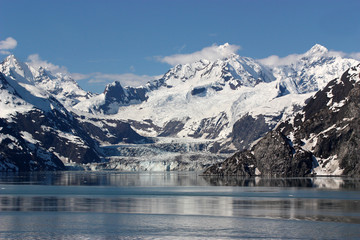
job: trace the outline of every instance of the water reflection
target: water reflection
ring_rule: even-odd
[[[343,178],[309,178],[275,179],[201,176],[195,173],[130,173],[108,172],[63,172],[45,173],[0,173],[0,238],[15,239],[69,239],[84,238],[115,239],[119,238],[132,239],[227,239],[250,238],[297,239],[357,239],[360,233],[360,191],[359,179]]]
[[[176,215],[229,217],[304,220],[360,223],[360,187],[358,179],[342,178],[308,178],[276,179],[200,176],[195,173],[132,173],[106,172],[65,172],[49,173],[42,173],[0,174],[0,212],[57,212],[80,213],[108,213],[127,214]]]
[[[206,181],[213,186],[232,186],[255,187],[255,186],[262,187],[283,187],[306,188],[315,188],[338,189],[347,189],[360,190],[360,179],[343,177],[319,177],[297,178],[267,178],[255,177],[251,178],[231,176],[203,176]]]
[[[198,174],[194,172],[193,173],[185,172],[143,172],[139,173],[109,172],[90,172],[80,171],[76,172],[66,171],[64,172],[44,172],[22,173],[12,173],[0,172],[0,183],[21,184],[39,184],[44,185],[83,186],[185,186],[208,185],[208,183]]]
[[[31,196],[0,196],[0,212],[59,212],[116,213],[141,214],[185,215],[190,215],[226,217],[289,219],[321,221],[331,221],[355,223],[360,224],[360,201],[331,199],[248,199],[225,197],[192,197],[182,196],[174,198],[170,197],[161,198],[155,197],[124,197],[120,198],[98,197],[87,196],[85,197],[75,197],[77,196],[65,197]]]
[[[360,190],[360,179],[341,177],[283,178],[264,178],[258,177],[250,178],[235,176],[204,176],[195,172],[143,172],[139,173],[107,172],[86,172],[82,171],[74,172],[69,171],[65,172],[16,173],[0,172],[0,183],[13,184],[46,185],[79,186],[228,186],[251,187],[281,187],[304,188],[344,189]]]

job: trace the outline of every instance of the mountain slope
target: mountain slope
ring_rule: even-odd
[[[152,142],[137,134],[128,124],[118,120],[99,120],[93,121],[69,112],[67,108],[71,108],[71,104],[85,98],[84,93],[72,79],[60,75],[56,77],[41,67],[36,70],[27,64],[19,61],[13,56],[8,56],[0,65],[0,69],[4,72],[0,72],[0,118],[1,122],[0,131],[1,148],[0,153],[1,162],[0,171],[8,171],[59,170],[65,168],[64,164],[78,163],[83,164],[103,161],[103,153],[99,146],[100,143],[106,143],[117,144],[121,142],[133,143],[138,142]],[[62,103],[68,104],[66,108]]]
[[[1,141],[1,148],[0,152],[1,160],[1,170],[10,171],[57,170],[65,169],[64,163],[73,162],[96,162],[100,161],[99,154],[96,149],[96,144],[79,125],[77,121],[71,113],[50,93],[37,86],[33,78],[33,73],[27,65],[16,60],[15,56],[9,56],[5,61],[0,64],[0,68],[4,72],[0,73],[0,101],[1,111],[0,115],[1,123],[0,129]]]
[[[49,161],[54,163],[53,169],[62,169],[64,166],[60,159],[64,162],[72,161],[77,162],[91,162],[100,161],[99,154],[94,148],[96,144],[79,125],[73,115],[67,111],[68,110],[50,94],[30,84],[18,82],[14,79],[12,75],[5,76],[0,72],[0,94],[1,98],[0,103],[2,109],[0,117],[2,124],[0,131],[3,140],[10,142],[2,146],[1,155],[10,161],[17,162],[17,155],[27,152],[35,158],[37,153],[39,153],[37,164],[39,165],[26,170],[42,169],[43,161]],[[25,170],[27,169],[16,165],[12,170]],[[19,152],[14,151],[13,145],[18,147]]]
[[[204,174],[225,174],[246,175],[250,176],[257,175],[304,176],[312,174],[323,175],[341,175],[360,176],[360,147],[360,130],[359,126],[360,108],[360,64],[347,70],[341,77],[331,81],[311,98],[301,111],[294,116],[282,122],[250,149],[238,153],[221,163],[207,169]]]
[[[309,102],[304,108],[303,112],[295,117],[291,129],[284,128],[283,132],[293,138],[293,143],[301,146],[308,151],[312,152],[316,159],[314,172],[320,174],[329,174],[360,175],[359,155],[360,151],[359,146],[360,127],[359,129],[360,105],[360,64],[346,71],[341,77],[330,82],[323,90],[318,92]]]
[[[16,121],[13,117],[8,120],[2,117],[11,115],[15,113],[14,109],[17,108],[16,111],[26,112],[31,110],[33,108],[28,103],[21,98],[14,88],[10,86],[10,85],[1,72],[0,74],[0,107],[1,111],[0,126],[0,171],[22,171],[45,170],[61,170],[65,168],[63,163],[52,153],[48,152],[36,142],[32,141],[28,138],[22,136],[20,131],[14,131],[12,127],[17,127]]]

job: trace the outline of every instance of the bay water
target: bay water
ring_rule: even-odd
[[[360,239],[360,179],[333,177],[301,178],[263,178],[217,177],[202,176],[195,172],[140,172],[134,173],[69,171],[63,172],[0,173],[0,239]]]

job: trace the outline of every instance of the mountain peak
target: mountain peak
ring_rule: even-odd
[[[13,77],[17,79],[17,81],[18,81],[29,84],[34,84],[32,83],[33,79],[33,76],[27,64],[20,61],[13,55],[8,55],[0,65],[0,71],[6,75],[6,76],[13,75]]]
[[[231,45],[228,43],[224,43],[223,45],[219,45],[218,48],[220,49],[224,49],[229,47]]]
[[[325,47],[319,44],[315,44],[310,50],[305,53],[308,55],[320,54],[324,54],[328,53],[328,49]]]
[[[124,92],[123,87],[122,87],[120,82],[119,81],[115,81],[112,83],[110,83],[106,85],[104,92],[104,94],[108,93],[110,90],[111,92],[115,90],[116,91],[120,91],[120,93],[123,93]]]
[[[217,51],[219,56],[218,57],[219,59],[223,59],[238,55],[236,53],[240,48],[240,46],[232,45],[228,43],[224,43],[226,44],[220,45],[218,46],[216,50]]]
[[[9,55],[5,58],[3,62],[4,64],[10,66],[8,65],[13,66],[14,66],[19,62],[15,56],[16,55],[10,54],[12,55]]]

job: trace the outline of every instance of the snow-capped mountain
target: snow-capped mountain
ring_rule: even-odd
[[[77,103],[86,99],[90,98],[93,94],[87,92],[80,88],[78,84],[72,79],[70,75],[62,73],[58,73],[54,74],[45,68],[40,66],[41,67],[35,67],[30,64],[32,63],[25,63],[17,60],[14,55],[9,55],[0,65],[0,70],[5,76],[9,76],[16,81],[21,84],[25,84],[29,89],[32,85],[51,94],[66,107],[75,105]]]
[[[303,94],[301,93],[315,92],[322,89],[330,80],[328,79],[333,79],[339,76],[350,67],[356,65],[358,61],[351,59],[345,59],[340,56],[333,54],[323,46],[317,44],[304,54],[296,55],[294,60],[289,60],[289,64],[283,64],[272,68],[272,71],[275,77],[280,83],[281,94],[286,94],[286,92]]]
[[[89,121],[79,121],[77,116],[67,110],[61,102],[66,103],[78,100],[79,95],[72,95],[72,99],[63,99],[64,96],[70,97],[70,93],[75,91],[67,92],[65,86],[69,85],[84,93],[73,80],[66,78],[59,79],[48,73],[42,67],[37,70],[25,63],[20,62],[13,56],[9,56],[0,65],[0,149],[0,171],[64,170],[64,164],[73,163],[82,163],[101,162],[102,153],[98,146],[97,138],[101,138],[105,142],[115,143],[126,141],[130,142],[134,139],[140,141],[145,139],[134,132],[129,125],[120,121],[110,121],[98,122],[94,125]],[[117,127],[110,135],[108,130]],[[99,128],[99,123],[104,126]]]
[[[234,54],[226,58],[213,61],[204,59],[193,63],[178,65],[171,69],[159,79],[138,88],[122,87],[118,82],[108,86],[103,94],[77,104],[74,108],[78,111],[97,113],[110,114],[112,118],[122,119],[131,123],[133,128],[140,134],[153,137],[172,137],[186,139],[201,139],[215,141],[211,151],[232,151],[245,148],[275,126],[280,119],[290,114],[304,104],[304,100],[323,87],[330,80],[335,78],[358,61],[331,55],[324,46],[316,45],[305,53],[298,56],[289,63],[284,64],[268,65],[264,62]],[[220,49],[226,48],[226,44],[218,47]],[[108,89],[118,89],[115,97],[115,92]],[[250,126],[256,126],[254,131]]]
[[[160,78],[139,87],[123,87],[118,81],[107,86],[102,94],[93,94],[83,91],[68,74],[55,73],[43,67],[35,67],[28,63],[22,63],[13,56],[7,57],[0,65],[1,82],[0,89],[1,124],[0,129],[2,148],[1,153],[6,162],[1,168],[17,170],[51,169],[50,165],[57,161],[56,168],[61,169],[65,166],[57,163],[99,163],[102,168],[131,169],[171,169],[197,169],[209,165],[209,153],[221,153],[216,158],[221,159],[227,154],[247,148],[273,128],[281,121],[295,116],[305,106],[305,101],[351,66],[360,62],[333,55],[326,48],[316,45],[307,52],[296,56],[288,62],[277,63],[261,60],[257,60],[233,54],[225,58],[212,61],[204,59],[193,63],[178,65],[172,68]],[[43,160],[35,164],[23,166],[13,159],[25,149],[27,155],[22,157],[36,156]],[[153,153],[152,159],[143,159],[147,152]],[[140,143],[147,144],[142,146],[128,146]],[[187,149],[184,154],[175,149]],[[220,51],[229,45],[218,46]],[[19,146],[17,151],[13,152],[14,146]],[[130,156],[132,164],[126,163]],[[165,162],[165,158],[172,159]]]
[[[95,149],[95,143],[79,125],[73,115],[53,96],[48,92],[38,87],[26,77],[28,73],[23,66],[12,57],[10,59],[15,66],[12,66],[6,61],[2,64],[10,68],[10,71],[0,74],[0,101],[1,111],[0,115],[1,121],[0,131],[1,153],[0,169],[5,170],[19,171],[40,170],[49,170],[64,169],[64,163],[69,162],[94,162],[100,161],[99,154]]]
[[[360,150],[359,146],[360,124],[360,64],[348,69],[342,76],[331,81],[321,90],[317,92],[297,114],[283,121],[250,149],[238,152],[223,162],[206,169],[205,174],[243,175],[248,176],[260,175],[269,176],[289,176],[328,175],[337,175],[360,176]]]

